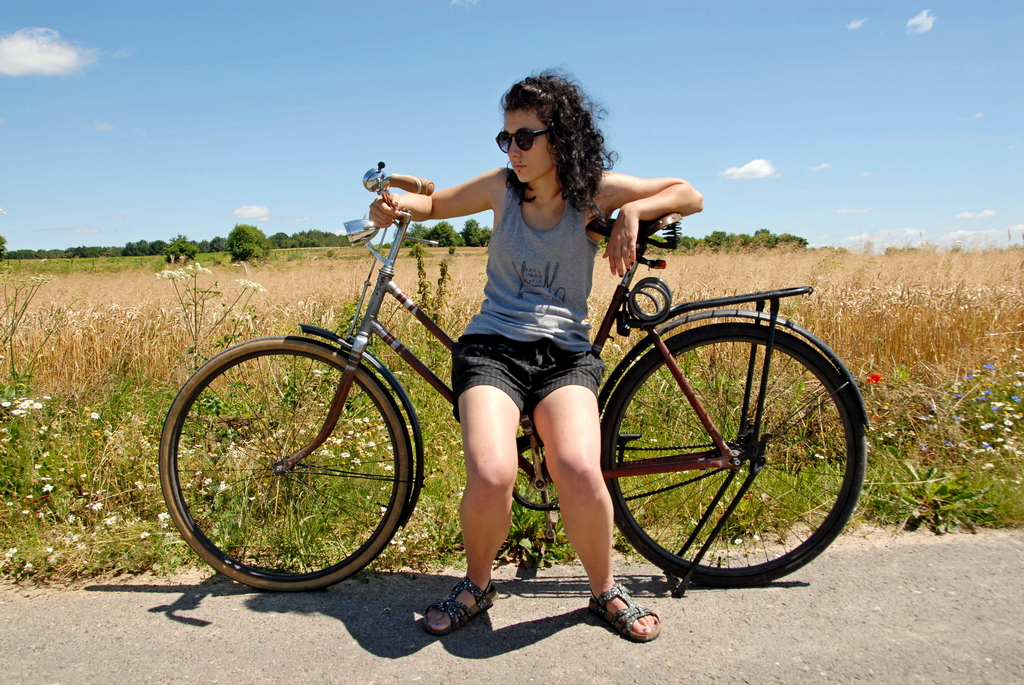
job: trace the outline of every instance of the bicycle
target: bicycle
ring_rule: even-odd
[[[646,333],[611,370],[601,390],[602,469],[613,500],[617,528],[639,553],[666,572],[680,597],[691,583],[723,587],[756,586],[789,574],[814,559],[839,535],[856,506],[866,467],[866,413],[856,380],[821,339],[779,314],[780,300],[812,292],[807,286],[674,304],[668,284],[651,276],[632,283],[639,267],[664,268],[664,261],[645,257],[648,247],[675,248],[680,240],[678,214],[641,225],[636,262],[619,282],[594,339],[593,351],[600,355],[613,330],[625,340],[634,329]],[[451,403],[452,390],[377,319],[382,303],[389,294],[450,350],[453,340],[393,282],[395,263],[412,218],[405,214],[396,220],[389,253],[384,257],[371,242],[381,230],[364,220],[345,224],[352,244],[366,244],[379,268],[373,291],[367,278],[347,335],[300,323],[303,335],[253,339],[230,347],[208,360],[186,381],[169,409],[160,442],[160,478],[168,510],[183,538],[200,557],[228,577],[256,588],[305,591],[345,580],[377,557],[412,514],[424,481],[424,434],[412,401],[393,371],[367,348],[372,336],[382,341]],[[558,498],[543,465],[543,447],[524,416],[515,500],[524,506],[546,512],[552,536]],[[383,162],[363,176],[364,187],[388,199],[388,187],[429,194],[434,185],[415,177],[383,174]],[[611,224],[587,227],[607,233]]]

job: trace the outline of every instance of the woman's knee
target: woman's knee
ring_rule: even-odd
[[[476,494],[485,494],[489,496],[510,496],[516,479],[517,471],[517,463],[510,465],[499,459],[479,459],[475,460],[467,459],[467,490],[471,490]]]
[[[588,452],[581,451],[553,455],[549,452],[547,462],[548,469],[557,487],[561,490],[570,490],[578,492],[603,488],[604,484],[599,458]]]

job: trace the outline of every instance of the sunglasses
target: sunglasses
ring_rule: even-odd
[[[533,130],[524,127],[517,130],[514,134],[503,130],[497,135],[495,139],[500,149],[503,153],[508,153],[510,149],[513,139],[517,147],[522,151],[527,151],[532,147],[535,137],[547,133],[549,129]]]

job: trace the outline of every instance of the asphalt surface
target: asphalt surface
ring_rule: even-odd
[[[693,588],[683,599],[672,599],[666,579],[653,566],[619,563],[620,580],[663,618],[662,636],[652,644],[636,645],[615,636],[586,610],[588,591],[579,565],[564,565],[538,571],[504,567],[495,574],[501,596],[491,611],[457,633],[441,638],[429,637],[415,621],[426,604],[444,597],[456,579],[454,573],[433,575],[367,573],[323,591],[303,593],[259,593],[202,570],[170,578],[128,578],[65,589],[0,586],[0,683],[210,682],[215,683],[446,683],[450,682],[571,683],[695,682],[758,683],[850,682],[887,683],[1024,683],[1024,534],[1018,531],[945,536],[892,534],[884,531],[845,536],[819,560],[783,580],[758,589],[720,590]]]

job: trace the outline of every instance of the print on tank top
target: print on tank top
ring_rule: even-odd
[[[529,290],[562,303],[565,296],[565,289],[562,287],[554,288],[559,268],[560,262],[556,260],[552,265],[551,261],[546,262],[542,275],[539,266],[532,267],[524,260],[517,274],[520,279],[520,287],[516,299],[524,299],[524,294]]]

